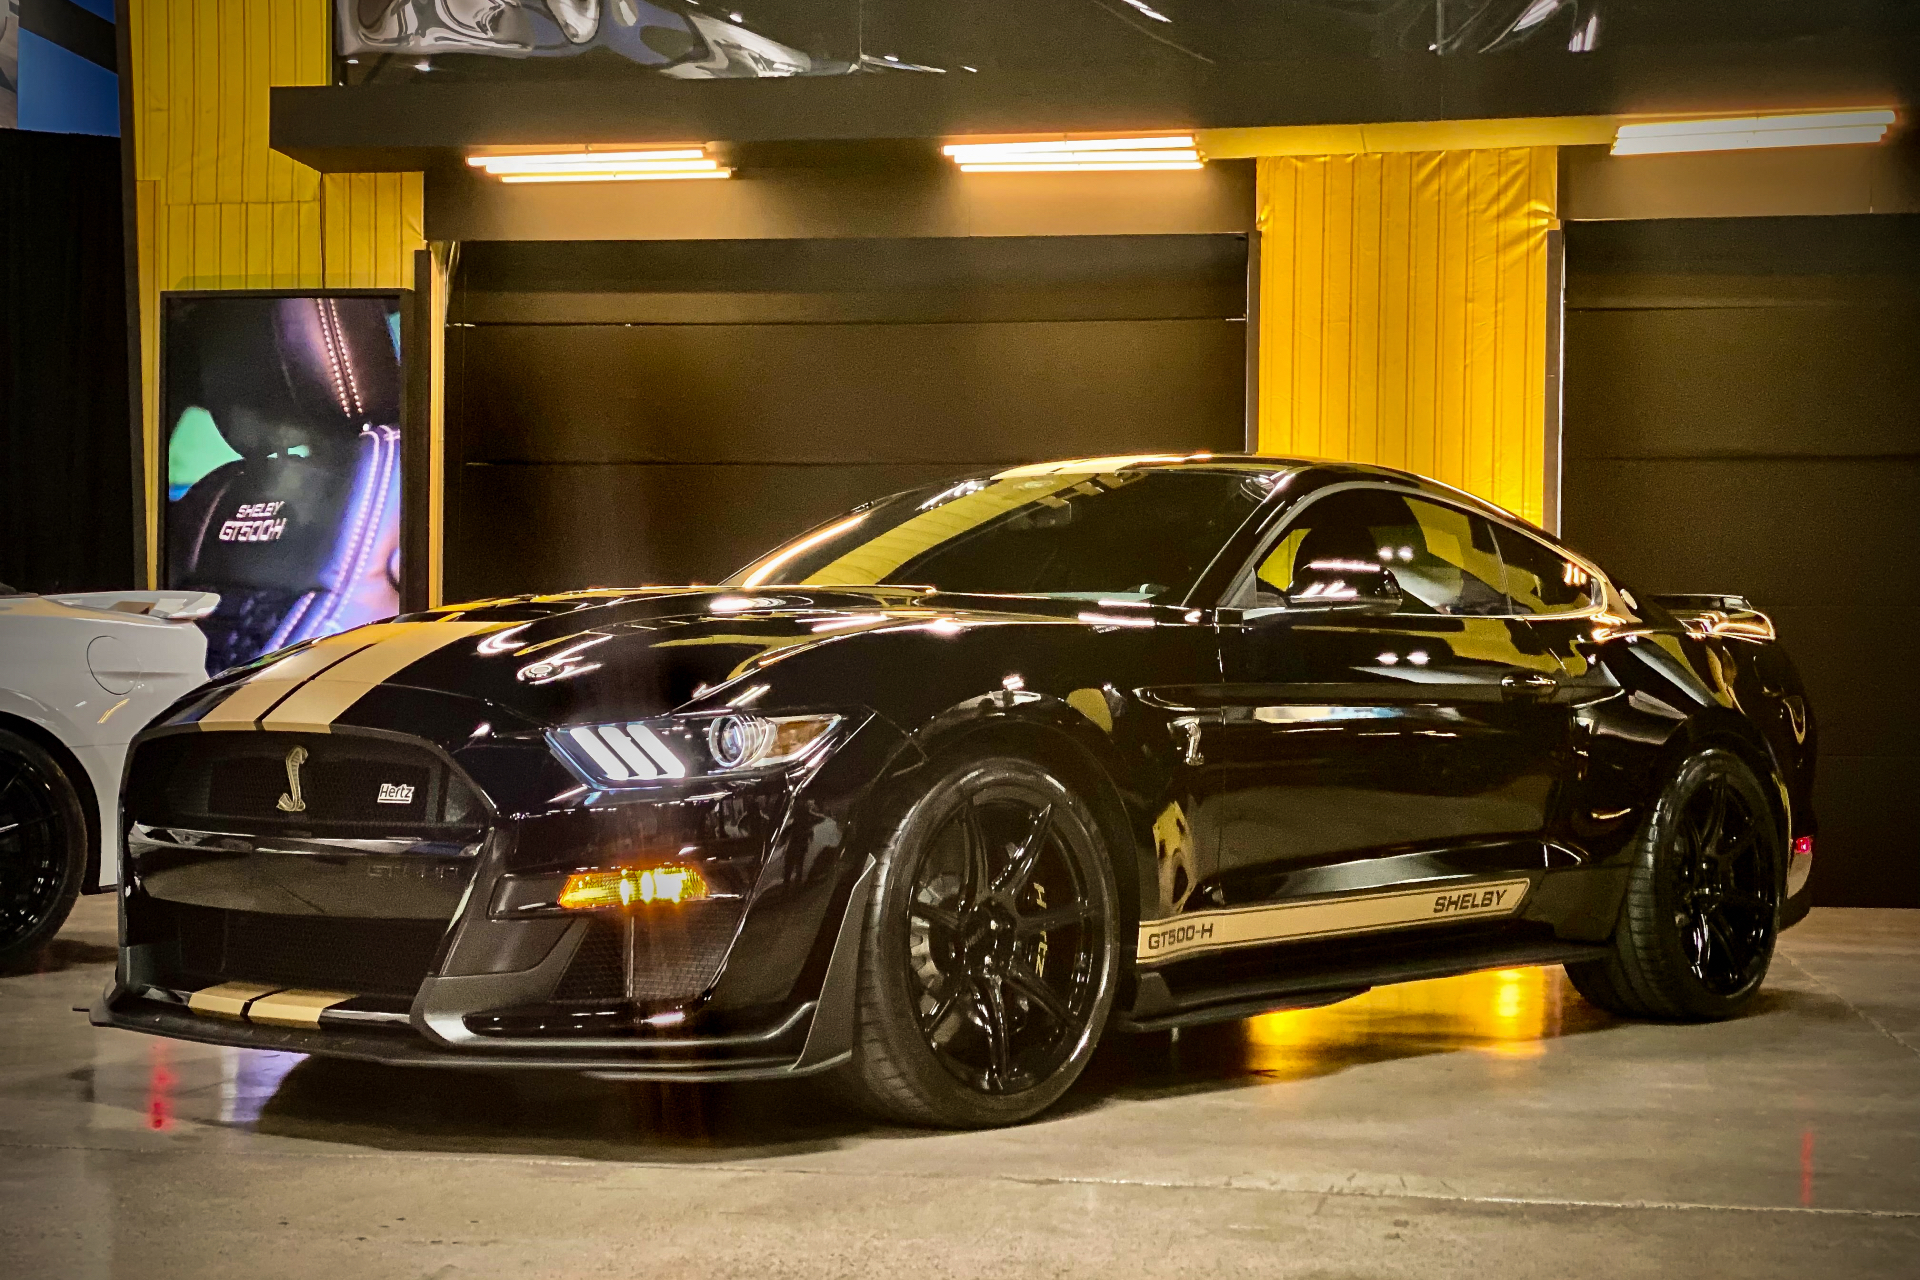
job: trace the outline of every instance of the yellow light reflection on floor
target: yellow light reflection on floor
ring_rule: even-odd
[[[1504,1058],[1527,1059],[1544,1054],[1545,1041],[1579,1028],[1599,1015],[1578,999],[1558,968],[1520,968],[1383,987],[1345,1002],[1320,1008],[1262,1015],[1244,1023],[1248,1067],[1254,1071],[1297,1078],[1320,1074],[1358,1060],[1376,1061],[1433,1052],[1474,1051]]]

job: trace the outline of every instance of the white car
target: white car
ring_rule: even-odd
[[[206,680],[206,637],[193,622],[210,614],[220,597],[202,592],[114,592],[48,596],[22,594],[0,584],[0,969],[26,958],[58,932],[79,893],[109,890],[118,882],[120,855],[119,795],[130,739],[171,703]]]

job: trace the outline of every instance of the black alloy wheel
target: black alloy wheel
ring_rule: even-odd
[[[1083,803],[1037,761],[998,756],[953,768],[910,807],[883,855],[862,954],[855,1060],[839,1073],[840,1092],[867,1111],[912,1123],[965,1127],[1015,1123],[1038,1113],[1066,1091],[1090,1057],[1111,1006],[1118,959],[1115,880],[1098,827]]]
[[[60,764],[38,743],[9,731],[0,730],[0,969],[24,963],[60,930],[76,899],[87,861],[87,825],[79,794]]]
[[[1740,758],[1725,749],[1708,749],[1682,762],[1636,839],[1628,889],[1609,958],[1567,966],[1576,988],[1591,1002],[1625,1015],[1687,1020],[1733,1017],[1756,995],[1773,956],[1784,895],[1784,839],[1777,816],[1753,770]]]
[[[1734,996],[1752,987],[1767,967],[1772,951],[1779,901],[1775,870],[1764,842],[1764,830],[1773,820],[1764,807],[1757,814],[1751,801],[1723,771],[1708,774],[1688,798],[1678,816],[1676,836],[1679,846],[1671,865],[1676,924],[1690,972],[1704,987],[1720,996]]]

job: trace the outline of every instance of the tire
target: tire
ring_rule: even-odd
[[[881,854],[865,922],[857,982],[855,1045],[852,1058],[824,1082],[833,1097],[879,1118],[933,1127],[974,1128],[1019,1124],[1050,1106],[1074,1083],[1092,1054],[1112,1008],[1119,962],[1117,891],[1109,852],[1088,806],[1038,761],[1002,754],[955,765],[909,802]]]
[[[1566,965],[1572,985],[1591,1003],[1619,1015],[1674,1021],[1712,1021],[1736,1016],[1752,1001],[1765,977],[1779,932],[1784,889],[1784,839],[1776,815],[1758,778],[1740,756],[1714,747],[1687,757],[1675,771],[1632,844],[1629,883],[1607,958]]]
[[[0,969],[14,968],[27,962],[60,930],[75,903],[85,871],[89,844],[85,810],[78,790],[60,763],[35,741],[0,728]]]

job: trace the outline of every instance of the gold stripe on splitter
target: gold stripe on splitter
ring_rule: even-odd
[[[514,623],[466,621],[425,621],[414,623],[387,624],[401,631],[358,651],[298,688],[260,721],[261,729],[329,733],[333,722],[365,694],[411,664],[456,641],[480,632],[504,629]]]
[[[246,1020],[255,1023],[304,1028],[318,1028],[321,1012],[355,998],[353,994],[347,993],[295,989],[278,992],[254,1001],[246,1011]]]
[[[188,999],[188,1008],[195,1014],[232,1020],[243,1020],[249,1005],[260,998],[271,994],[280,989],[274,986],[242,982],[230,982],[192,992]]]

